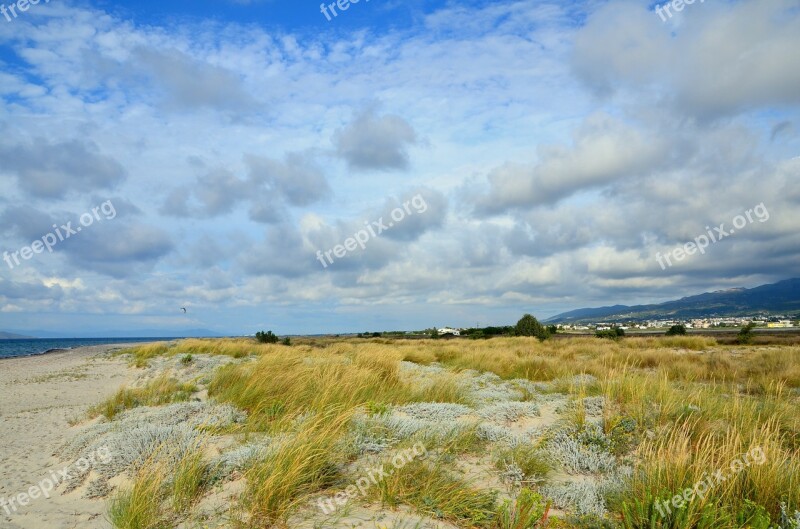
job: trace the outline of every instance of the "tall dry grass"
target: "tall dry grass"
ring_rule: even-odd
[[[664,370],[672,380],[718,382],[749,382],[753,388],[763,387],[774,381],[782,381],[790,387],[800,387],[800,346],[741,347],[719,346],[713,338],[697,336],[677,336],[673,337],[633,337],[618,341],[597,340],[591,336],[541,342],[531,338],[518,337],[487,340],[372,340],[368,341],[341,339],[296,340],[297,344],[291,347],[275,344],[260,344],[251,339],[192,339],[141,345],[126,351],[133,356],[134,362],[141,363],[160,355],[212,354],[242,358],[246,356],[313,357],[322,354],[331,357],[348,357],[358,362],[388,362],[396,366],[396,360],[405,360],[425,365],[437,362],[454,369],[474,369],[496,373],[503,378],[523,378],[545,381],[578,373],[588,373],[602,378],[611,371],[629,368],[639,370]]]
[[[168,529],[176,526],[178,522],[197,501],[210,485],[210,469],[205,457],[204,447],[208,440],[202,437],[182,453],[176,453],[174,447],[163,445],[156,450],[133,476],[130,484],[116,491],[109,500],[109,518],[115,529]]]
[[[167,374],[163,373],[142,387],[129,388],[124,387],[104,402],[89,409],[88,416],[92,418],[102,415],[111,421],[114,417],[126,410],[142,406],[158,406],[171,403],[188,401],[193,393],[199,389],[192,383],[181,382]]]
[[[393,351],[375,351],[375,346],[362,350],[355,350],[348,346],[338,346],[329,351],[315,352],[313,356],[303,356],[291,350],[276,354],[264,355],[257,362],[226,367],[219,370],[209,386],[209,395],[223,401],[230,402],[249,413],[251,425],[259,429],[270,429],[278,421],[311,412],[323,412],[331,408],[350,410],[363,405],[383,405],[416,402],[463,402],[467,400],[466,392],[448,375],[423,387],[401,378],[399,364],[400,355]]]
[[[578,402],[570,419],[580,426],[587,421],[583,396],[604,395],[603,426],[608,435],[615,435],[621,423],[636,425],[619,449],[634,460],[638,468],[628,486],[612,504],[612,514],[628,527],[729,528],[742,526],[756,504],[775,522],[780,501],[787,501],[790,509],[800,509],[800,394],[800,347],[734,347],[717,345],[714,340],[702,337],[628,338],[617,342],[584,337],[542,342],[526,338],[501,338],[483,341],[397,340],[300,340],[292,347],[256,344],[251,340],[189,340],[173,344],[145,346],[133,357],[145,360],[161,354],[224,354],[235,357],[255,355],[257,360],[218,369],[209,387],[209,395],[248,411],[250,429],[269,432],[281,441],[246,473],[247,487],[242,497],[243,523],[256,528],[283,524],[311,495],[331,484],[350,455],[345,442],[349,417],[356,408],[381,409],[389,405],[416,402],[470,402],[458,379],[460,370],[493,372],[501,377],[554,382],[550,390],[568,393]],[[444,466],[415,463],[375,490],[376,498],[390,505],[410,504],[425,512],[446,513],[446,518],[467,525],[488,525],[494,514],[487,498],[453,476]],[[727,465],[754,446],[760,446],[767,456],[763,465],[752,465],[672,519],[653,518],[656,502],[692,486],[705,474]],[[400,367],[400,361],[442,365],[448,370],[429,385],[409,380]],[[592,374],[599,380],[590,385],[573,383],[573,375]],[[178,499],[175,509],[191,504],[195,494],[189,486],[187,499]],[[187,463],[185,474],[191,485],[194,467]]]
[[[275,344],[263,344],[249,338],[228,338],[224,339],[186,339],[175,342],[158,342],[136,346],[119,352],[122,354],[131,354],[132,362],[136,367],[146,367],[149,360],[159,356],[192,355],[201,354],[228,356],[235,358],[242,358],[252,355],[262,355],[283,350],[286,346]]]
[[[247,487],[242,496],[242,506],[245,511],[244,521],[248,527],[271,527],[285,523],[293,511],[306,502],[312,494],[332,484],[339,475],[339,469],[349,454],[341,443],[350,417],[349,412],[330,409],[303,422],[298,432],[282,440],[246,472]]]
[[[687,419],[654,439],[645,441],[638,451],[640,463],[624,499],[620,499],[618,507],[623,514],[626,527],[647,527],[656,521],[660,527],[689,528],[705,526],[712,519],[715,527],[740,528],[740,521],[746,517],[751,503],[763,507],[774,522],[778,520],[781,502],[786,502],[795,509],[800,503],[800,459],[796,450],[788,450],[780,428],[773,419],[744,434],[733,427],[720,435],[707,431],[698,435],[698,430],[705,430],[695,419]],[[682,510],[672,505],[665,507],[676,495],[682,495],[687,488],[698,491]]]
[[[800,418],[797,413],[798,399],[789,393],[782,382],[772,382],[758,395],[743,393],[739,383],[682,383],[671,380],[667,368],[650,374],[631,371],[611,371],[602,382],[604,394],[613,412],[610,417],[604,416],[604,422],[613,424],[620,416],[633,418],[637,425],[636,437],[642,442],[634,453],[638,467],[630,486],[616,506],[627,527],[660,527],[680,529],[705,527],[726,528],[740,527],[754,505],[764,510],[774,522],[779,518],[781,501],[786,501],[791,509],[800,509]],[[751,465],[719,486],[712,488],[704,498],[694,500],[684,510],[677,510],[665,517],[657,511],[658,502],[668,501],[719,469],[728,469],[731,463],[755,447],[764,450],[764,464]]]

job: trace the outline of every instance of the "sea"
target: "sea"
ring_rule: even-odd
[[[15,357],[36,355],[43,354],[50,352],[68,350],[80,347],[111,344],[126,343],[139,343],[159,341],[168,341],[174,338],[68,338],[64,339],[18,339],[0,340],[0,359]]]

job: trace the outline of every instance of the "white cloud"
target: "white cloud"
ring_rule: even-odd
[[[578,4],[516,0],[483,6],[453,5],[425,16],[417,26],[398,30],[302,35],[285,30],[186,20],[146,26],[99,10],[59,5],[44,15],[0,28],[0,35],[13,60],[0,66],[0,131],[6,139],[0,182],[4,248],[17,249],[68,212],[85,211],[87,201],[113,193],[128,212],[75,245],[0,280],[0,306],[24,310],[12,324],[46,310],[82,327],[93,325],[72,310],[112,314],[107,325],[140,322],[180,303],[195,303],[197,324],[241,333],[269,321],[291,332],[351,329],[354,321],[376,328],[434,325],[440,317],[451,324],[504,323],[524,311],[552,312],[581,305],[669,298],[709,288],[777,279],[796,272],[798,211],[798,140],[786,123],[799,124],[798,12],[782,0],[697,3],[670,26],[638,3]],[[770,208],[772,220],[716,249],[713,256],[664,273],[650,255],[763,200]],[[430,210],[375,241],[353,260],[322,270],[313,253],[337,243],[411,190],[428,190]]]

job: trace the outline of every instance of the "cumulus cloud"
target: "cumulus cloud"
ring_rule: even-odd
[[[96,272],[118,278],[123,278],[136,275],[151,269],[161,259],[174,250],[175,244],[170,235],[162,228],[139,222],[116,220],[85,229],[75,239],[64,241],[71,243],[64,246],[63,251],[67,254],[70,261],[82,269]]]
[[[79,270],[88,270],[115,277],[122,277],[151,266],[174,249],[172,237],[164,230],[133,218],[121,216],[119,209],[113,217],[100,213],[100,220],[93,220],[90,225],[82,226],[78,220],[84,212],[70,212],[64,211],[49,213],[28,205],[8,207],[0,216],[0,222],[4,227],[4,232],[12,238],[17,248],[30,245],[32,241],[41,240],[46,234],[61,233],[62,238],[53,247],[53,254],[62,254]],[[123,203],[123,212],[129,211],[131,206]],[[68,236],[68,229],[62,229],[67,224],[74,232]]]
[[[52,225],[60,221],[65,223],[68,218],[68,213],[63,213],[59,216],[53,216],[29,205],[7,207],[0,215],[0,224],[4,233],[16,238],[21,241],[30,241],[41,238],[45,234],[53,230]]]
[[[20,188],[32,196],[40,198],[63,198],[74,192],[87,192],[99,189],[112,189],[124,181],[126,173],[122,166],[112,157],[102,154],[98,145],[90,141],[72,140],[54,142],[40,137],[24,143],[0,145],[0,170],[14,175],[17,179]]]
[[[211,218],[231,213],[239,204],[250,203],[249,215],[251,220],[267,224],[274,224],[287,217],[287,208],[308,206],[329,196],[331,191],[324,173],[315,163],[312,156],[299,153],[288,153],[282,161],[248,154],[243,158],[248,171],[246,178],[240,178],[228,170],[220,169],[213,170],[197,178],[195,183],[175,188],[170,191],[161,207],[161,212],[166,215],[180,217]]]
[[[251,155],[245,156],[245,162],[249,169],[250,180],[267,194],[276,193],[285,198],[292,206],[306,206],[319,201],[327,197],[331,191],[325,176],[321,169],[317,166],[310,154],[296,153],[288,153],[282,161]]]
[[[770,140],[773,141],[782,136],[792,136],[795,130],[794,124],[790,121],[786,120],[778,123],[773,126],[770,135]]]
[[[409,164],[408,148],[417,143],[417,134],[409,123],[400,116],[390,114],[379,116],[374,108],[369,108],[356,116],[354,120],[345,127],[337,130],[333,138],[337,155],[346,161],[349,167],[359,170],[387,170],[406,169]]]
[[[23,301],[29,300],[42,301],[61,300],[64,296],[64,291],[60,285],[55,285],[47,286],[43,283],[38,281],[14,281],[0,278],[0,299],[4,298],[8,300]]]
[[[800,45],[800,14],[794,1],[774,0],[695,4],[687,8],[671,21],[680,25],[665,24],[646,4],[623,0],[608,3],[592,15],[576,37],[573,63],[576,73],[595,91],[606,94],[621,90],[637,90],[641,96],[653,91],[662,104],[670,104],[679,111],[702,118],[713,118],[734,114],[750,108],[768,108],[800,104],[800,55],[794,52]]]
[[[297,228],[284,223],[269,228],[265,234],[263,240],[251,244],[250,251],[240,254],[239,263],[247,274],[257,276],[270,275],[288,278],[297,278],[305,276],[312,270],[313,257],[305,247],[303,238]]]
[[[490,189],[488,195],[476,199],[478,211],[485,213],[500,213],[510,208],[529,207],[557,202],[579,192],[610,184],[639,173],[656,169],[667,159],[671,148],[655,137],[606,115],[596,115],[589,118],[583,126],[576,131],[573,146],[540,146],[539,151],[539,162],[531,166],[509,162],[491,171],[488,177]]]
[[[241,180],[227,170],[217,169],[198,177],[195,184],[179,187],[172,190],[167,197],[161,209],[164,215],[206,218],[230,213],[239,202],[250,196],[251,186],[245,181]]]
[[[168,106],[178,109],[189,109],[208,108],[222,110],[243,110],[255,108],[257,104],[249,93],[244,89],[241,77],[228,69],[196,59],[178,50],[163,51],[145,47],[140,47],[133,51],[132,62],[149,76],[152,85],[161,88]]]
[[[382,218],[387,222],[392,224],[391,229],[384,234],[389,239],[408,242],[416,240],[425,233],[442,227],[447,217],[448,209],[448,201],[444,194],[432,188],[420,187],[404,193],[400,198],[394,197],[387,199],[383,207],[369,216],[373,219]]]
[[[326,222],[321,219],[306,219],[301,224],[301,230],[309,248],[314,250],[308,254],[310,258],[315,259],[314,255],[317,250],[324,252],[340,244],[358,232],[363,232],[368,239],[365,248],[349,253],[345,259],[336,262],[336,269],[346,271],[382,268],[408,250],[409,245],[417,241],[426,233],[437,231],[444,226],[448,212],[448,200],[440,191],[425,187],[420,187],[402,193],[395,197],[389,197],[380,206],[363,210],[358,216],[336,219],[331,222]]]

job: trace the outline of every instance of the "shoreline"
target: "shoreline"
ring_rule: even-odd
[[[50,354],[54,353],[63,352],[73,351],[82,347],[78,347],[74,348],[61,348],[49,349],[45,351],[41,352],[24,354],[13,356],[0,356],[0,361],[8,360],[41,356]],[[116,345],[114,344],[102,344],[99,346],[110,345]],[[90,346],[82,346],[85,347],[92,347]]]
[[[130,348],[135,346],[153,343],[161,341],[170,341],[184,339],[182,338],[143,338],[142,341],[128,341],[97,343],[77,345],[73,347],[54,348],[50,348],[43,351],[7,356],[0,355],[0,362],[13,359],[28,358],[60,353],[74,352],[81,349],[97,347],[113,347]],[[24,342],[38,340],[55,342],[67,340],[85,340],[80,338],[65,338],[61,339],[39,338],[31,339],[14,339],[0,340],[0,349],[4,343],[19,341]],[[89,338],[88,340],[116,340],[113,338],[99,338],[95,339]],[[119,340],[136,340],[136,338],[122,338]]]
[[[77,418],[84,418],[87,409],[112,395],[122,386],[130,383],[136,373],[129,368],[127,360],[112,353],[131,346],[131,342],[78,347],[25,356],[5,357],[0,370],[0,498],[9,498],[25,492],[68,462],[62,461],[59,456],[60,447],[76,433],[72,425]],[[60,486],[47,498],[41,497],[11,513],[0,508],[0,525],[5,529],[37,529],[43,527],[62,529],[78,527],[90,529],[108,529],[105,500],[88,500],[75,493],[64,494]]]

